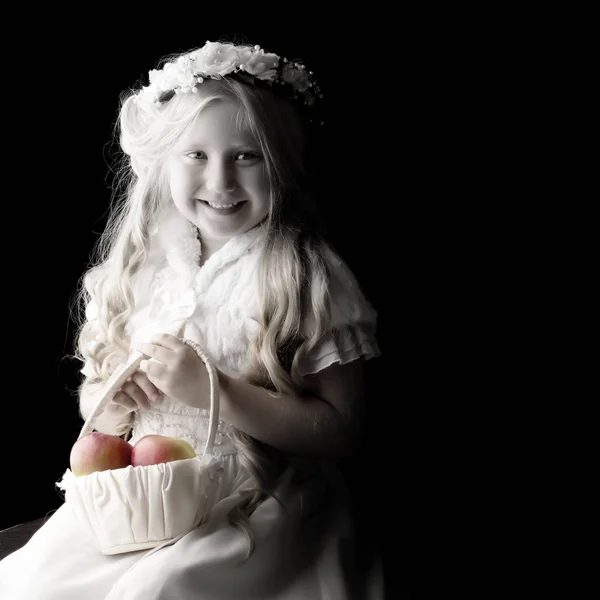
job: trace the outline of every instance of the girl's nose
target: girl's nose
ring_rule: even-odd
[[[235,170],[228,162],[221,160],[214,160],[209,162],[205,171],[205,185],[208,190],[220,194],[233,192],[236,187],[235,174]]]

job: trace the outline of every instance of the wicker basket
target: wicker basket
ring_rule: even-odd
[[[65,502],[71,505],[79,521],[90,534],[101,552],[108,555],[140,550],[173,543],[194,528],[206,521],[216,500],[223,468],[220,460],[212,454],[218,421],[219,409],[218,377],[207,356],[196,343],[183,338],[184,343],[193,348],[206,365],[210,383],[210,409],[209,434],[202,454],[193,458],[146,466],[128,466],[124,468],[97,472],[77,477],[68,468],[58,485],[65,493]],[[95,420],[122,385],[139,367],[143,354],[135,351],[126,363],[110,377],[99,400],[80,431],[79,438],[92,431]]]

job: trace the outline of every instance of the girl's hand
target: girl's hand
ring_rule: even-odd
[[[159,401],[162,396],[161,390],[156,387],[149,379],[145,373],[141,371],[137,371],[126,381],[115,395],[111,401],[114,404],[122,407],[131,412],[136,410],[141,407],[145,408],[149,408],[151,402]]]
[[[197,408],[208,408],[209,389],[209,382],[208,373],[204,364],[195,351],[175,336],[168,334],[157,334],[151,339],[151,343],[139,344],[138,349],[154,360],[143,360],[139,368],[146,373],[150,382],[168,396],[181,403]]]

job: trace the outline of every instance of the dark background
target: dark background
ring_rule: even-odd
[[[161,35],[149,33],[141,25],[125,34],[118,23],[98,23],[94,30],[61,25],[23,45],[14,72],[36,73],[21,80],[9,95],[19,94],[6,125],[16,129],[7,171],[15,187],[5,193],[5,298],[7,321],[3,426],[0,450],[3,461],[0,529],[50,514],[62,501],[54,485],[68,466],[69,452],[81,426],[74,394],[80,365],[66,358],[72,350],[71,298],[105,218],[110,193],[107,149],[117,111],[119,93],[148,72],[162,55],[202,45],[206,39],[242,37],[280,55],[303,58],[317,76],[327,100],[326,203],[323,207],[330,237],[358,277],[379,314],[379,341],[383,357],[368,363],[369,423],[363,453],[351,476],[362,522],[384,551],[387,572],[402,589],[415,593],[442,576],[436,558],[451,543],[445,532],[457,528],[454,510],[460,502],[461,409],[451,403],[467,393],[464,384],[454,385],[467,369],[461,362],[462,343],[455,308],[462,305],[462,254],[466,249],[456,227],[462,218],[460,146],[449,130],[456,126],[453,104],[452,67],[444,62],[432,33],[418,21],[392,31],[383,14],[353,23],[318,23],[313,20],[291,19],[299,29],[239,26],[221,18],[223,25],[197,26],[194,33],[154,22]]]

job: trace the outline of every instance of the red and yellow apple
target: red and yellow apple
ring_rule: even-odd
[[[134,466],[145,466],[192,458],[196,456],[195,450],[187,441],[178,438],[154,434],[150,434],[141,438],[134,444],[131,456],[131,464]]]
[[[70,464],[72,473],[76,476],[88,475],[93,472],[123,468],[131,464],[132,446],[121,437],[97,432],[91,432],[78,439],[73,445],[70,454]]]

